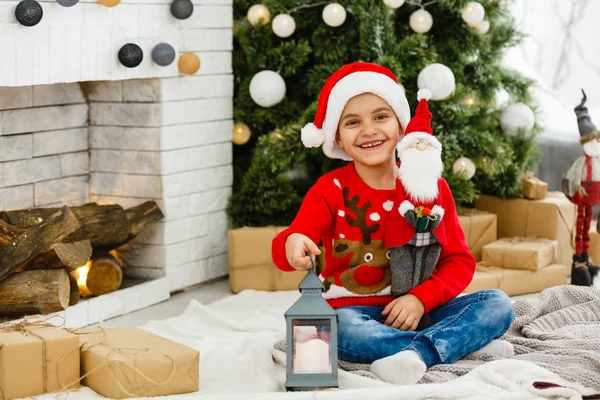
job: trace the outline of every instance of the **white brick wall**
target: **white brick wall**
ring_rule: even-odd
[[[122,249],[128,265],[126,275],[149,278],[166,277],[172,291],[226,274],[227,234],[228,225],[225,211],[233,180],[231,135],[233,126],[232,23],[232,0],[192,0],[195,6],[194,14],[184,22],[174,19],[169,10],[171,0],[124,0],[115,8],[102,7],[94,0],[82,0],[73,8],[64,8],[49,0],[41,0],[45,18],[36,27],[24,28],[13,19],[17,1],[0,1],[0,47],[6,57],[0,59],[0,209],[83,204],[89,201],[131,207],[147,200],[155,200],[165,215],[164,219]],[[184,76],[177,70],[177,60],[168,67],[160,67],[151,61],[151,49],[159,42],[169,42],[178,53],[195,52],[201,59],[201,69],[194,76]],[[137,43],[145,51],[141,65],[131,70],[120,65],[116,57],[119,47],[128,42]]]

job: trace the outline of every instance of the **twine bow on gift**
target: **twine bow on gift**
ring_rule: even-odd
[[[62,316],[52,316],[41,320],[37,319],[33,320],[30,318],[25,318],[17,322],[6,322],[0,324],[0,332],[18,332],[26,336],[30,335],[39,338],[42,344],[42,380],[44,393],[47,393],[47,376],[48,372],[46,342],[45,338],[32,331],[34,329],[48,327],[56,328],[64,326],[65,321]],[[47,322],[54,318],[58,318],[62,319],[62,324],[58,326],[49,322]],[[0,386],[0,395],[2,398],[6,398],[3,393]],[[0,349],[4,346],[0,343]]]

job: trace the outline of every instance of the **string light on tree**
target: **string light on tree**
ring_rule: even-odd
[[[412,13],[410,17],[409,24],[413,31],[420,33],[424,33],[428,32],[431,28],[433,24],[433,19],[430,13],[424,9],[420,9]]]
[[[383,0],[384,4],[388,7],[392,9],[397,9],[401,7],[405,2],[405,0]]]
[[[269,23],[270,19],[270,13],[267,7],[261,4],[255,4],[249,8],[247,15],[247,19],[252,26],[265,25]]]
[[[470,95],[466,95],[463,100],[463,104],[464,104],[469,107],[473,106],[475,104],[475,100],[474,96]]]
[[[284,80],[277,72],[269,70],[263,70],[253,76],[250,82],[249,89],[250,95],[253,101],[260,106],[265,107],[270,107],[275,105],[282,101],[286,93],[286,85]]]
[[[485,19],[475,24],[469,24],[470,27],[474,29],[479,33],[481,34],[485,34],[489,31],[490,27],[489,21],[485,20]]]
[[[480,22],[484,19],[485,15],[485,9],[480,3],[476,2],[469,2],[466,6],[462,11],[462,19],[468,24],[476,24]]]
[[[288,14],[279,14],[273,19],[272,24],[272,29],[274,33],[278,36],[282,38],[286,38],[291,36],[295,32],[296,26],[294,18]]]
[[[516,103],[506,107],[502,112],[500,119],[500,125],[505,134],[511,136],[515,136],[519,131],[523,130],[526,135],[530,133],[535,124],[535,116],[530,107],[523,103]]]
[[[444,100],[452,96],[455,90],[455,78],[453,73],[446,65],[435,63],[426,66],[419,74],[417,80],[418,89],[428,89],[432,92],[431,100]]]
[[[241,122],[237,122],[233,127],[233,131],[232,140],[234,144],[241,145],[247,143],[251,136],[251,132],[249,128],[245,123]]]
[[[340,26],[345,22],[346,18],[346,10],[343,6],[338,3],[331,3],[324,7],[322,14],[323,19],[326,24],[332,27],[336,27]]]
[[[452,169],[454,173],[459,174],[462,178],[466,180],[470,180],[474,176],[476,171],[476,167],[472,160],[466,157],[461,157],[455,161]]]

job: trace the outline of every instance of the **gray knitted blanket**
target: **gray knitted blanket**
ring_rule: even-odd
[[[572,382],[578,382],[589,388],[600,389],[600,291],[591,288],[565,285],[547,289],[534,298],[521,300],[514,303],[516,318],[510,329],[502,338],[512,343],[515,349],[515,359],[530,361]],[[434,366],[429,369],[420,383],[437,383],[449,381],[465,374],[485,362],[503,359],[494,355],[474,356],[470,355],[452,364]],[[369,364],[359,364],[340,361],[339,368],[376,379],[379,379],[369,371]],[[279,342],[276,347],[285,349],[285,343]]]

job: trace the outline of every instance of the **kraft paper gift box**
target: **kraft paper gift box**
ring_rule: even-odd
[[[482,254],[482,261],[490,265],[499,267],[513,269],[522,269],[536,271],[540,269],[556,262],[558,250],[558,243],[554,240],[539,238],[519,238],[503,238],[484,246]]]
[[[306,272],[297,271],[289,272],[281,271],[274,265],[271,254],[272,241],[276,235],[288,227],[246,227],[230,230],[228,234],[228,259],[229,279],[231,288],[234,294],[246,289],[266,291],[287,290],[297,290],[300,282],[305,277]]]
[[[491,266],[484,263],[478,263],[477,270],[474,279],[464,292],[470,293],[486,289],[491,289],[495,288],[503,291],[509,296],[540,292],[550,287],[567,284],[567,271],[570,267],[558,264],[553,264],[536,271],[507,269]],[[491,277],[495,277],[495,282]]]
[[[548,184],[535,177],[529,176],[531,177],[525,177],[522,181],[522,192],[523,196],[529,199],[544,199],[547,194]]]
[[[570,266],[574,252],[573,239],[577,214],[576,206],[569,201],[564,194],[556,192],[549,192],[546,198],[542,200],[512,199],[505,199],[489,196],[480,196],[476,202],[476,208],[494,213],[498,216],[498,238],[511,237],[539,237],[558,241],[558,263]]]
[[[48,393],[79,389],[80,367],[79,337],[61,329],[53,327],[34,327],[33,321],[30,326],[25,325],[22,331],[14,330],[15,324],[0,325],[0,398],[5,400],[28,397]]]
[[[597,265],[600,263],[600,235],[597,231],[597,221],[592,221],[589,233],[590,240],[588,253],[593,262]]]
[[[474,209],[459,209],[458,214],[459,222],[463,230],[466,237],[468,246],[471,252],[478,262],[482,260],[482,247],[487,244],[497,240],[497,218],[495,214]]]
[[[82,383],[107,398],[116,399],[157,396],[195,392],[199,390],[199,351],[140,329],[98,329],[92,333],[80,336],[81,345],[81,367]]]

